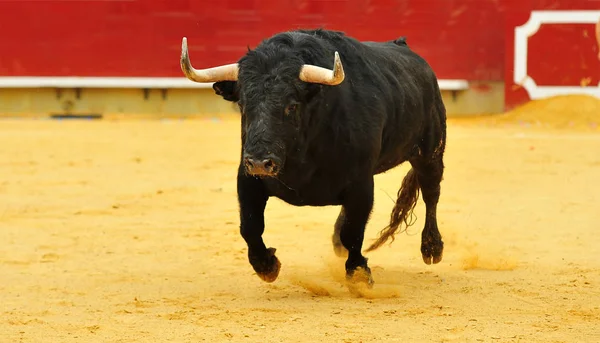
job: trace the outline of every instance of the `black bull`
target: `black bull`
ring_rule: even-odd
[[[386,42],[360,42],[339,32],[323,30],[298,30],[274,35],[246,54],[234,65],[205,70],[203,74],[191,67],[185,40],[181,60],[183,72],[191,79],[198,82],[214,82],[213,89],[226,100],[236,102],[241,110],[241,129],[242,147],[237,179],[241,235],[247,244],[249,262],[262,280],[272,283],[277,277],[281,266],[273,248],[267,248],[262,238],[264,230],[264,211],[269,197],[276,197],[294,206],[318,206],[341,205],[341,211],[335,223],[332,239],[334,250],[338,256],[347,256],[345,267],[348,280],[373,282],[367,260],[361,253],[366,225],[372,210],[374,194],[374,177],[408,160],[412,167],[403,181],[388,225],[367,251],[378,248],[396,233],[403,222],[407,225],[421,190],[426,207],[426,217],[422,236],[421,251],[424,262],[428,264],[441,262],[443,245],[437,222],[436,212],[444,166],[443,157],[446,140],[446,113],[435,74],[426,61],[409,48],[403,38]],[[335,54],[343,69],[322,73],[321,77],[308,76],[306,65],[329,68]]]

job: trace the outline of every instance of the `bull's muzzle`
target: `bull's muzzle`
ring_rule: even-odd
[[[270,177],[274,176],[278,173],[280,168],[277,162],[272,158],[267,158],[261,159],[255,158],[251,156],[245,156],[243,162],[247,173],[254,176],[265,176]]]

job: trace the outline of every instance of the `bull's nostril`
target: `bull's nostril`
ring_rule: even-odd
[[[268,160],[263,160],[263,165],[266,170],[271,170],[275,168],[274,164],[272,160],[266,159]]]
[[[251,158],[245,158],[244,160],[244,164],[245,168],[248,172],[252,172],[254,170],[258,168],[260,168],[260,163],[255,160]]]

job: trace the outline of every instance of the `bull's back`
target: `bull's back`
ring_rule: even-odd
[[[372,87],[379,89],[382,100],[378,106],[381,113],[378,117],[381,122],[381,144],[378,158],[375,167],[375,173],[380,173],[390,169],[409,159],[416,154],[422,153],[422,142],[429,140],[426,136],[442,134],[435,129],[439,120],[436,116],[442,101],[437,82],[436,76],[427,62],[405,44],[398,44],[394,41],[385,43],[367,42],[363,43],[370,52],[370,59],[374,65],[370,73],[378,76],[372,79]]]

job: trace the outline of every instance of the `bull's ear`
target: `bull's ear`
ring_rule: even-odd
[[[305,89],[306,89],[305,96],[305,101],[309,102],[316,96],[320,93],[323,88],[323,86],[319,84],[308,84]]]
[[[225,100],[233,102],[239,101],[239,96],[237,86],[237,81],[221,81],[215,82],[212,86],[216,94],[222,96]]]

